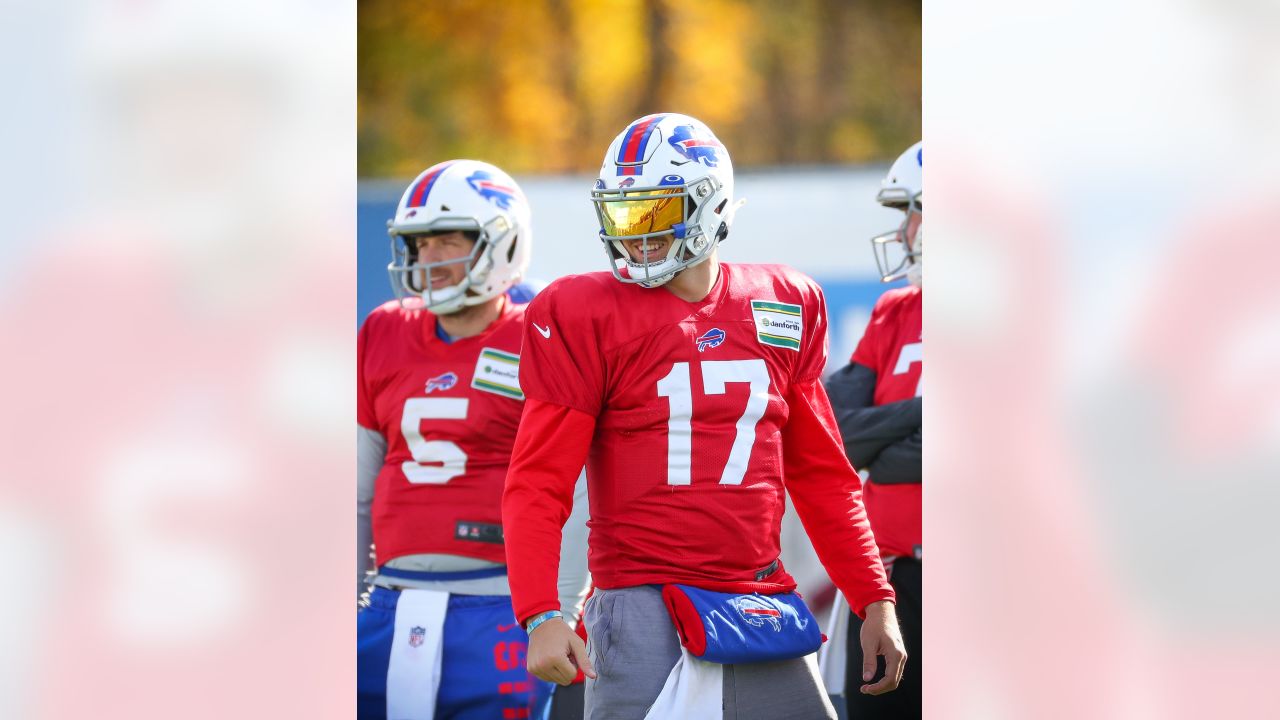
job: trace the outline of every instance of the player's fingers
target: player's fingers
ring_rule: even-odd
[[[895,689],[901,682],[907,660],[907,656],[904,650],[901,650],[895,647],[892,652],[892,655],[886,654],[887,669],[886,674],[887,676],[892,673],[894,680],[893,685]]]
[[[562,686],[567,686],[571,684],[575,678],[578,670],[572,664],[567,657],[557,664],[555,678],[552,680]]]
[[[554,658],[550,658],[540,662],[536,668],[530,668],[535,675],[541,679],[563,685],[569,685],[576,675],[576,670],[566,655]]]
[[[860,641],[862,653],[862,678],[864,682],[869,682],[875,675],[877,664],[877,653],[878,649],[874,637],[869,637],[869,633],[862,633],[860,637]]]
[[[581,669],[585,676],[592,679],[596,679],[598,677],[588,656],[585,643],[575,634],[570,641],[570,645],[573,655],[574,661],[579,669]]]
[[[577,672],[573,667],[562,644],[558,653],[554,648],[559,644],[553,640],[547,643],[550,638],[540,636],[531,638],[527,659],[527,666],[529,671],[542,680],[564,684],[566,674],[570,682]]]
[[[861,692],[870,695],[877,695],[889,692],[896,689],[900,680],[902,665],[905,659],[903,653],[892,647],[885,652],[886,668],[884,676],[876,683],[862,686]]]

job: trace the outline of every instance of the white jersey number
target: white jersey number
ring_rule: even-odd
[[[923,342],[915,342],[917,343],[905,344],[900,348],[900,352],[893,373],[895,375],[908,373],[912,365],[916,363],[922,363],[923,357]],[[916,397],[922,397],[922,373],[918,379],[915,394]]]
[[[740,485],[746,473],[756,436],[756,426],[765,412],[768,403],[770,380],[764,359],[752,360],[704,361],[700,363],[703,380],[703,392],[708,395],[724,395],[728,383],[749,383],[750,392],[744,411],[736,423],[735,436],[726,465],[719,482],[723,485]],[[669,400],[668,485],[691,485],[692,427],[693,401],[689,362],[674,363],[670,372],[657,383],[658,395]]]
[[[417,484],[443,484],[465,472],[467,458],[465,453],[456,443],[439,440],[427,441],[421,435],[420,424],[423,419],[453,419],[462,420],[466,418],[469,400],[465,398],[412,398],[405,402],[400,429],[414,460],[402,463],[402,470],[409,482]]]

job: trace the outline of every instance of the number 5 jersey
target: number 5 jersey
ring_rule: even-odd
[[[387,440],[386,460],[377,478],[372,511],[373,536],[379,568],[395,557],[425,553],[457,555],[493,562],[505,561],[500,507],[504,480],[523,404],[517,370],[526,306],[506,301],[500,317],[479,335],[446,342],[437,335],[436,317],[426,310],[401,308],[394,300],[373,311],[361,328],[358,343],[357,424],[380,433]]]

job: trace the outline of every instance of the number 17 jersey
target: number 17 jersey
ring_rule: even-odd
[[[605,589],[668,582],[709,585],[758,581],[771,588],[790,589],[795,583],[779,565],[780,525],[784,509],[782,429],[790,414],[786,399],[793,384],[817,380],[826,362],[826,320],[823,295],[811,279],[785,266],[721,264],[718,281],[704,301],[690,304],[666,290],[621,283],[606,272],[564,277],[545,289],[530,305],[520,380],[527,396],[578,410],[597,418],[587,466],[590,507],[590,568],[595,585]]]

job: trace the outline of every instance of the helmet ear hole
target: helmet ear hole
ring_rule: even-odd
[[[513,238],[507,253],[507,262],[509,263],[513,261],[517,246],[519,242],[519,237],[518,235]]]
[[[722,222],[715,235],[717,243],[726,239],[729,231],[728,223]]]
[[[715,212],[717,215],[722,214],[727,204],[727,197],[716,207]]]

